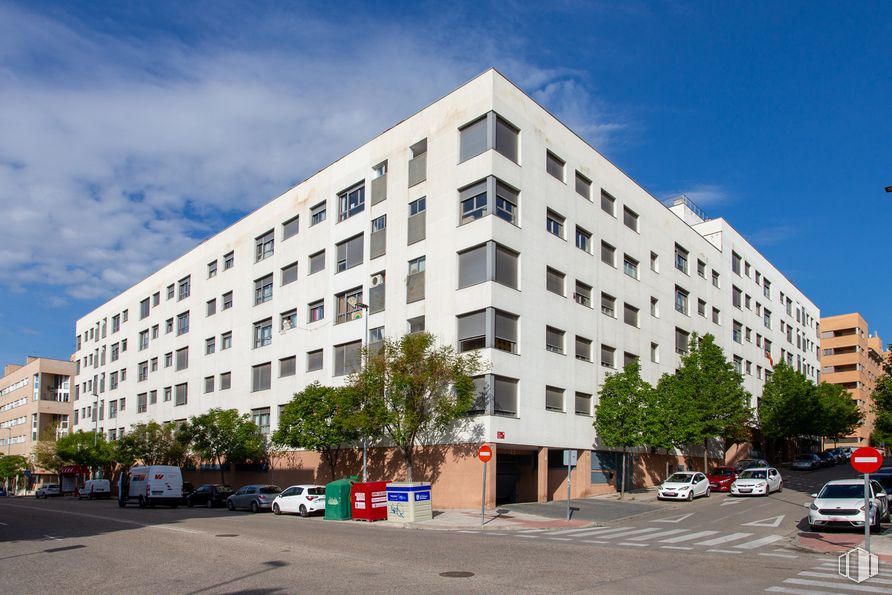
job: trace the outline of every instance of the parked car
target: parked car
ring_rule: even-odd
[[[185,502],[188,507],[199,506],[205,506],[209,508],[226,505],[226,501],[229,496],[233,494],[234,490],[231,486],[224,484],[204,484],[185,497]]]
[[[187,499],[190,494],[194,493],[195,489],[194,485],[190,482],[183,481],[182,491],[183,503],[185,504]]]
[[[828,451],[824,451],[817,454],[823,467],[831,467],[837,464],[835,457]]]
[[[183,482],[180,468],[175,466],[159,465],[132,467],[127,473],[122,474],[119,485],[119,495],[118,500],[119,506],[124,507],[129,499],[136,499],[140,508],[152,507],[158,504],[168,505],[175,509],[182,501],[182,492]]]
[[[100,498],[107,499],[111,497],[110,483],[108,479],[92,479],[90,480],[86,480],[83,487],[78,492],[78,499],[87,498],[91,500],[95,498]]]
[[[875,473],[870,475],[870,480],[879,483],[889,496],[892,498],[892,468],[888,467],[883,467]],[[890,507],[892,507],[892,502],[890,502]]]
[[[735,469],[738,474],[747,469],[756,467],[761,468],[770,467],[769,463],[763,459],[742,459],[735,464]]]
[[[314,512],[324,512],[325,506],[325,486],[313,485],[295,485],[287,488],[276,497],[272,504],[272,512],[277,515],[284,513],[299,513],[303,518]]]
[[[837,458],[839,464],[845,463],[849,461],[850,457],[844,448],[834,448],[830,450]]]
[[[809,527],[813,530],[832,527],[849,528],[863,528],[866,520],[877,531],[880,527],[881,521],[889,521],[889,496],[878,482],[871,480],[869,494],[870,502],[869,513],[865,511],[864,500],[864,483],[862,479],[833,480],[825,484],[819,492],[811,495],[815,499],[809,507],[808,518]]]
[[[822,465],[821,459],[815,454],[807,453],[809,454],[801,454],[796,457],[791,466],[792,469],[797,470],[814,470],[820,468]]]
[[[712,469],[707,477],[711,491],[729,491],[731,485],[737,477],[737,474],[734,467],[728,466],[720,466]]]
[[[658,489],[658,499],[665,499],[686,500],[690,501],[699,496],[709,496],[710,492],[710,486],[705,474],[701,472],[676,472],[661,484]]]
[[[228,497],[226,501],[228,510],[232,511],[239,509],[248,509],[253,513],[263,510],[270,510],[273,502],[282,491],[280,487],[273,485],[266,485],[259,484],[243,486],[236,492]]]
[[[36,499],[52,497],[62,496],[61,486],[58,484],[45,484],[36,490],[35,495]]]
[[[0,497],[7,497],[7,493],[5,488],[1,486],[0,487]]]
[[[746,495],[759,495],[766,496],[775,491],[780,492],[783,488],[783,482],[782,477],[778,470],[772,467],[766,467],[764,468],[753,468],[747,469],[740,473],[737,478],[732,484],[730,489],[731,495],[737,496]]]

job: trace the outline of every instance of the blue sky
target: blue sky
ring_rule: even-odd
[[[521,2],[454,4],[444,15],[443,3],[153,2],[0,2],[0,213],[4,213],[0,249],[0,363],[20,362],[28,354],[67,358],[72,348],[75,319],[237,218],[490,66],[496,67],[576,130],[658,198],[686,193],[712,216],[724,216],[828,314],[860,311],[887,342],[892,342],[892,269],[888,257],[892,196],[882,189],[892,183],[892,4],[877,2],[552,2],[541,8]]]

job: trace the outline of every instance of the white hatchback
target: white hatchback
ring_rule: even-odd
[[[702,472],[676,472],[661,484],[658,489],[658,499],[667,499],[686,500],[690,501],[699,496],[710,496],[710,487],[707,477]]]
[[[769,467],[762,468],[753,468],[747,469],[741,472],[731,486],[730,493],[735,496],[746,495],[759,495],[766,496],[775,491],[781,492],[783,488],[783,481],[781,475],[777,469]]]
[[[308,484],[291,486],[278,495],[273,502],[272,511],[277,515],[284,513],[299,513],[303,518],[314,512],[325,511],[325,490],[324,486]]]

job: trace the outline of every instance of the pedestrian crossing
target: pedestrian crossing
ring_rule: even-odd
[[[530,540],[544,540],[601,545],[614,545],[618,547],[636,548],[651,547],[672,550],[705,550],[713,553],[726,554],[737,554],[749,552],[767,556],[790,558],[798,557],[791,550],[782,549],[784,536],[780,534],[757,534],[742,531],[723,533],[717,530],[702,530],[648,526],[648,527],[625,525],[550,530],[542,528],[533,528],[507,532],[503,534]],[[493,535],[492,531],[463,531],[467,533]]]
[[[857,593],[892,593],[892,573],[881,561],[878,575],[858,583],[838,574],[838,560],[834,558],[821,558],[819,565],[798,573],[795,577],[788,578],[778,585],[768,587],[765,591],[769,593],[781,593],[797,595],[830,595],[834,594],[849,595]]]

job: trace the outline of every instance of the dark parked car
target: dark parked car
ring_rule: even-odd
[[[832,454],[827,451],[822,451],[824,452],[816,453],[820,460],[823,467],[830,467],[835,465],[836,461]]]
[[[0,487],[0,497],[6,497],[7,495],[6,489],[1,486]]]
[[[233,494],[233,488],[225,484],[204,484],[187,496],[185,500],[187,507],[200,506],[204,506],[211,508],[218,506],[224,506],[228,497]]]
[[[735,464],[735,470],[738,475],[743,471],[749,468],[767,468],[771,466],[766,460],[762,459],[742,459]]]
[[[274,500],[283,490],[279,487],[274,485],[266,485],[259,484],[253,485],[242,486],[238,491],[227,498],[227,508],[231,511],[238,509],[248,509],[255,513],[261,510],[270,510]]]

